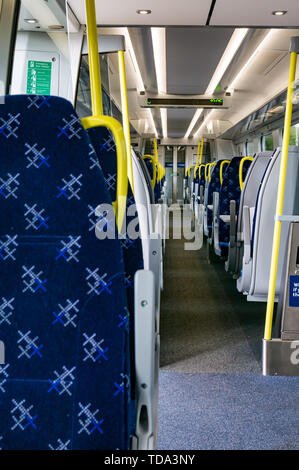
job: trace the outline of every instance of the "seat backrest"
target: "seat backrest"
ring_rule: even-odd
[[[230,215],[230,201],[233,200],[236,202],[236,213],[238,213],[241,191],[239,176],[239,168],[243,157],[233,157],[226,169],[223,175],[223,180],[219,194],[219,215]],[[219,241],[220,245],[223,250],[223,255],[227,255],[227,249],[229,242],[229,236],[230,232],[229,225],[220,220],[219,221]],[[247,159],[244,163],[242,172],[243,180],[244,182],[249,166],[250,168],[251,161]]]
[[[215,192],[219,192],[221,187],[220,174],[220,170],[222,162],[225,161],[224,159],[222,160],[218,160],[215,165],[211,171],[211,180],[208,182],[207,189],[205,196],[205,206],[212,205],[213,203],[213,193]],[[207,224],[209,228],[211,228],[213,219],[213,214],[211,210],[207,208]],[[223,167],[224,165],[223,172],[225,171],[225,166],[229,164],[230,163],[225,163],[224,162]]]
[[[203,186],[201,187],[205,188],[205,165],[201,166],[198,173],[199,173],[199,185],[198,194],[200,194],[200,187]]]
[[[265,301],[267,297],[271,259],[274,225],[274,221],[280,165],[281,153],[280,147],[272,157],[265,174],[259,192],[255,212],[255,221],[253,233],[252,272],[249,296],[250,300],[258,300]],[[299,147],[289,146],[286,181],[287,183],[284,200],[283,213],[289,215],[298,214],[299,204],[299,181],[298,177],[299,169]],[[287,241],[289,226],[289,222],[283,222],[281,228],[280,245],[277,274],[276,289],[277,296],[282,288],[283,265],[286,254]]]
[[[127,209],[126,224],[121,242],[124,256],[124,266],[126,278],[125,277],[129,310],[131,314],[131,328],[134,332],[134,276],[138,269],[143,269],[144,265],[141,236],[139,224],[138,215],[133,206],[135,206],[135,199],[130,187],[128,188]],[[88,134],[98,157],[112,200],[116,200],[117,163],[115,142],[111,133],[108,129],[100,127],[88,129]],[[135,226],[133,237],[128,233],[128,229],[133,223]],[[129,215],[133,208],[133,215]]]
[[[138,212],[140,232],[142,243],[144,266],[145,269],[150,269],[149,264],[149,248],[149,241],[154,231],[154,219],[153,208],[151,204],[150,196],[147,185],[140,162],[137,157],[134,151],[132,149],[133,178],[134,182],[134,194]]]
[[[1,209],[0,274],[0,335],[6,346],[6,364],[0,367],[0,424],[1,448],[6,449],[128,449],[134,413],[131,409],[130,377],[130,337],[128,333],[129,316],[125,292],[123,261],[119,239],[96,239],[95,230],[106,230],[113,222],[113,214],[94,215],[98,204],[112,204],[96,154],[70,102],[58,97],[28,96],[8,96],[0,107],[0,205]]]
[[[213,193],[215,192],[219,192],[220,190],[221,185],[220,176],[220,170],[222,162],[226,160],[222,159],[217,161],[211,174],[211,178],[208,185],[207,204],[212,204],[213,202]],[[226,166],[230,164],[228,163],[223,163],[223,167],[224,165],[223,172],[225,172]]]
[[[241,191],[239,177],[239,168],[241,161],[243,157],[233,157],[226,169],[223,175],[223,180],[219,196],[219,213],[222,215],[228,215],[230,212],[230,201],[235,199],[236,203],[236,210],[238,211],[240,199]],[[249,167],[250,167],[251,161],[248,160],[244,162],[243,169],[243,180],[244,180]]]
[[[150,175],[148,171],[147,167],[142,157],[139,155],[135,153],[139,163],[139,165],[143,173],[145,181],[147,186],[148,192],[150,199],[150,204],[154,204],[155,202],[154,193],[151,181]]]
[[[241,233],[243,229],[243,207],[246,206],[250,207],[250,208],[255,206],[258,192],[265,171],[273,152],[267,151],[260,153],[256,155],[252,163],[249,168],[244,182],[244,186],[241,195],[239,210],[238,221],[238,227],[237,229],[238,233]]]

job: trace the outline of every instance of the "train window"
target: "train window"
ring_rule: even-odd
[[[262,136],[262,150],[265,151],[270,151],[274,150],[274,144],[273,135],[271,134],[267,134]]]
[[[290,132],[290,145],[294,145],[298,146],[299,144],[299,123],[291,127]]]
[[[21,2],[15,46],[10,94],[19,94],[54,95],[64,97],[71,100],[72,96],[71,75],[67,28],[66,12],[64,2],[55,2],[49,3],[32,0],[22,0]]]
[[[254,145],[253,141],[247,141],[246,144],[246,155],[251,156],[254,154]]]
[[[88,116],[92,114],[91,91],[90,86],[89,63],[87,55],[83,55],[80,66],[78,85],[76,105],[76,110],[80,118]],[[103,108],[105,115],[111,115],[111,101],[109,95],[109,75],[108,58],[104,54],[101,58],[101,70],[102,86]]]

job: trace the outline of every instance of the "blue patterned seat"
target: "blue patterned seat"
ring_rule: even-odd
[[[150,175],[151,180],[153,180],[154,171],[153,168],[153,162],[151,158],[145,158],[144,160],[147,168]],[[161,196],[161,184],[157,182],[157,178],[156,177],[156,182],[154,188],[155,202],[157,203]],[[158,172],[157,166],[156,168],[156,172]]]
[[[230,201],[232,200],[236,201],[236,213],[238,213],[241,192],[239,180],[239,167],[243,157],[233,157],[231,161],[223,175],[223,181],[219,195],[219,215],[230,215]],[[228,251],[230,231],[229,225],[225,223],[219,217],[219,242],[222,256],[226,256]],[[251,160],[245,160],[243,167],[243,181],[245,180],[246,174],[251,163]]]
[[[211,180],[208,185],[206,201],[207,211],[207,225],[209,233],[209,238],[211,235],[212,226],[213,220],[213,211],[207,206],[212,205],[213,205],[213,193],[215,192],[219,192],[221,187],[220,176],[220,169],[221,165],[224,160],[218,160],[212,172],[211,176]],[[223,169],[223,173],[228,163],[227,164],[223,164],[224,168]]]
[[[96,224],[104,230],[113,224],[108,213],[95,216],[95,208],[100,204],[112,204],[96,154],[70,102],[60,98],[36,96],[8,96],[0,109],[0,196],[1,218],[0,249],[1,284],[0,303],[0,339],[6,344],[6,363],[0,367],[0,448],[7,449],[128,449],[134,414],[134,403],[131,398],[129,314],[125,289],[124,265],[119,239],[98,240],[95,235]]]
[[[205,165],[204,165],[202,166],[201,166],[198,172],[199,174],[199,182],[198,195],[200,195],[200,188],[203,187],[203,192],[205,188]]]

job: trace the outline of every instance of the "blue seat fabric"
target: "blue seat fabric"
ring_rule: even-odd
[[[131,367],[132,371],[131,376],[131,388],[132,400],[135,396],[135,390],[134,367],[135,361],[134,357],[135,353],[134,342],[134,278],[136,271],[144,268],[143,259],[142,244],[137,213],[132,216],[127,216],[127,227],[136,220],[136,226],[135,231],[136,235],[136,239],[131,239],[126,231],[122,234],[121,244],[123,251],[125,278],[125,282],[130,319],[131,347],[130,355],[131,359]],[[99,127],[87,130],[90,138],[99,160],[110,195],[113,201],[116,200],[117,178],[117,167],[116,148],[113,136],[107,128]],[[135,202],[134,196],[129,185],[128,191],[127,206],[127,211]]]
[[[219,215],[230,215],[230,200],[236,200],[236,213],[238,213],[241,191],[239,181],[239,169],[240,163],[243,157],[233,157],[231,161],[223,175],[223,181],[219,195]],[[219,220],[219,239],[221,250],[221,255],[226,256],[228,252],[230,230],[229,225],[224,223],[220,218]],[[243,167],[243,182],[245,178],[251,162],[250,160],[245,160]]]
[[[95,208],[100,204],[112,204],[96,154],[70,102],[58,97],[28,96],[8,96],[0,107],[0,198],[1,218],[0,247],[0,339],[6,345],[6,363],[0,367],[0,448],[5,450],[22,449],[129,449],[133,404],[131,400],[129,315],[125,287],[124,265],[119,240],[98,240],[95,235],[95,225],[102,218],[95,215]],[[111,223],[102,216],[103,227]]]
[[[208,188],[207,205],[212,205],[213,203],[213,193],[215,192],[219,192],[220,190],[221,185],[220,178],[220,170],[221,164],[224,160],[218,160],[212,172],[211,176],[211,180],[209,183]],[[213,212],[211,209],[207,208],[207,220],[209,232],[209,237],[211,234],[211,232],[213,220]],[[224,164],[223,172],[225,171],[225,167],[229,164]]]

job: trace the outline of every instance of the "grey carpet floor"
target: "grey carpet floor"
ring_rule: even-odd
[[[261,373],[262,339],[266,304],[262,303],[250,303],[236,289],[236,282],[225,272],[223,264],[208,265],[205,247],[198,251],[184,251],[184,240],[171,240],[167,240],[164,270],[164,288],[161,307],[161,357],[158,450],[222,449],[299,449],[299,415],[298,411],[299,389],[299,378],[263,377]]]
[[[298,403],[299,399],[299,379],[292,377],[264,377],[259,374],[189,374],[169,372],[161,372],[160,377],[160,392],[158,450],[189,450],[196,449],[213,450],[248,449],[252,450],[271,449],[288,450],[299,449]]]
[[[249,303],[244,296],[236,291],[236,283],[229,274],[225,272],[223,263],[211,265],[207,263],[206,250],[205,246],[199,251],[184,251],[184,240],[175,240],[169,239],[166,244],[166,252],[164,268],[164,290],[162,295],[161,312],[161,369],[170,371],[197,372],[255,373],[261,372],[261,351],[265,312],[265,303]]]

